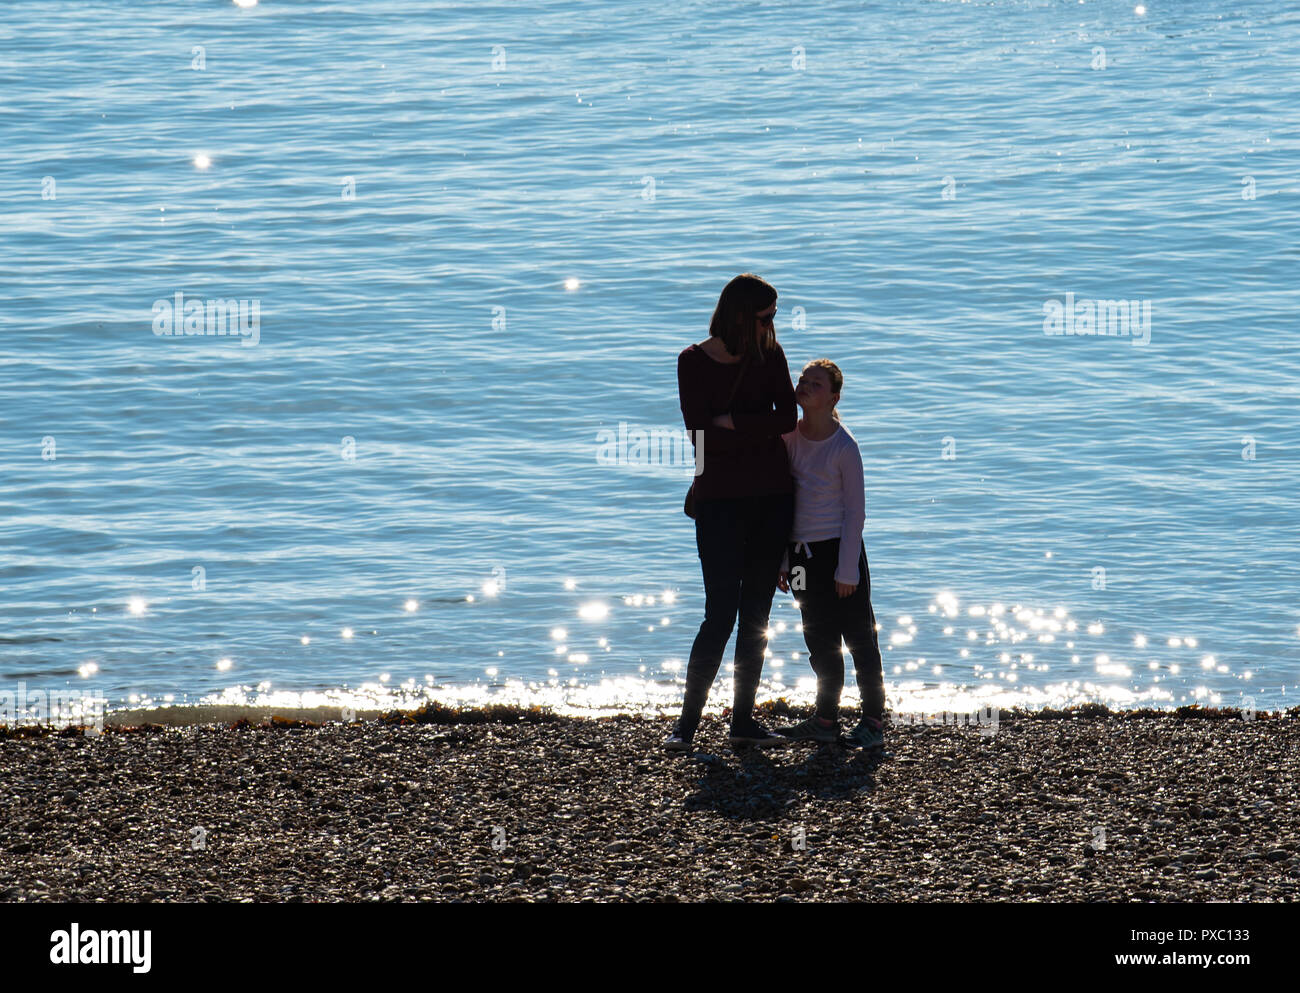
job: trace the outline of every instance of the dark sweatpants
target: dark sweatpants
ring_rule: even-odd
[[[793,493],[696,501],[696,539],[705,588],[705,617],[692,646],[687,672],[681,723],[688,737],[695,730],[733,629],[740,618],[734,657],[733,723],[751,719],[766,648],[766,632],[785,542],[792,526],[794,501]]]
[[[805,555],[802,545],[789,544],[788,548],[792,593],[801,608],[804,636],[813,669],[818,679],[817,714],[828,719],[837,719],[844,678],[844,662],[841,646],[842,641],[852,653],[864,716],[882,718],[885,704],[881,654],[870,596],[870,574],[864,546],[860,540],[857,587],[852,595],[842,598],[837,595],[834,576],[838,563],[840,538],[807,543],[812,556]],[[795,587],[797,567],[805,569],[803,591]]]

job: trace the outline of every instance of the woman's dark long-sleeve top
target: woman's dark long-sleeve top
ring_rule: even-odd
[[[701,473],[695,477],[695,495],[698,500],[793,492],[794,488],[782,435],[796,429],[796,406],[786,358],[780,345],[765,354],[763,363],[751,358],[729,412],[724,406],[744,363],[726,364],[714,360],[701,348],[693,343],[678,355],[679,398],[685,425],[694,447],[697,443],[697,431],[703,431],[704,450]],[[731,412],[735,430],[712,426],[712,417]]]

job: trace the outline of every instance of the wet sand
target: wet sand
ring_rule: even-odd
[[[888,730],[889,757],[879,760],[833,745],[732,753],[721,718],[705,717],[692,756],[667,756],[657,749],[671,722],[648,717],[558,718],[536,711],[451,712],[439,709],[348,724],[215,725],[77,734],[0,738],[0,900],[7,901],[857,901],[1294,901],[1300,891],[1300,815],[1294,801],[1300,737],[1297,711],[1245,721],[1229,712],[1111,713],[1095,707],[1072,713],[1003,714],[995,730],[902,724]]]

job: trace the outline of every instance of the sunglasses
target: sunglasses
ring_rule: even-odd
[[[774,308],[773,312],[768,315],[755,315],[757,320],[762,324],[766,326],[770,326],[773,325],[777,308]]]

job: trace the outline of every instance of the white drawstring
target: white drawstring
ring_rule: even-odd
[[[812,557],[810,547],[806,541],[795,541],[795,550],[798,551],[800,545],[802,545],[804,550],[804,554],[806,558],[811,559]]]

